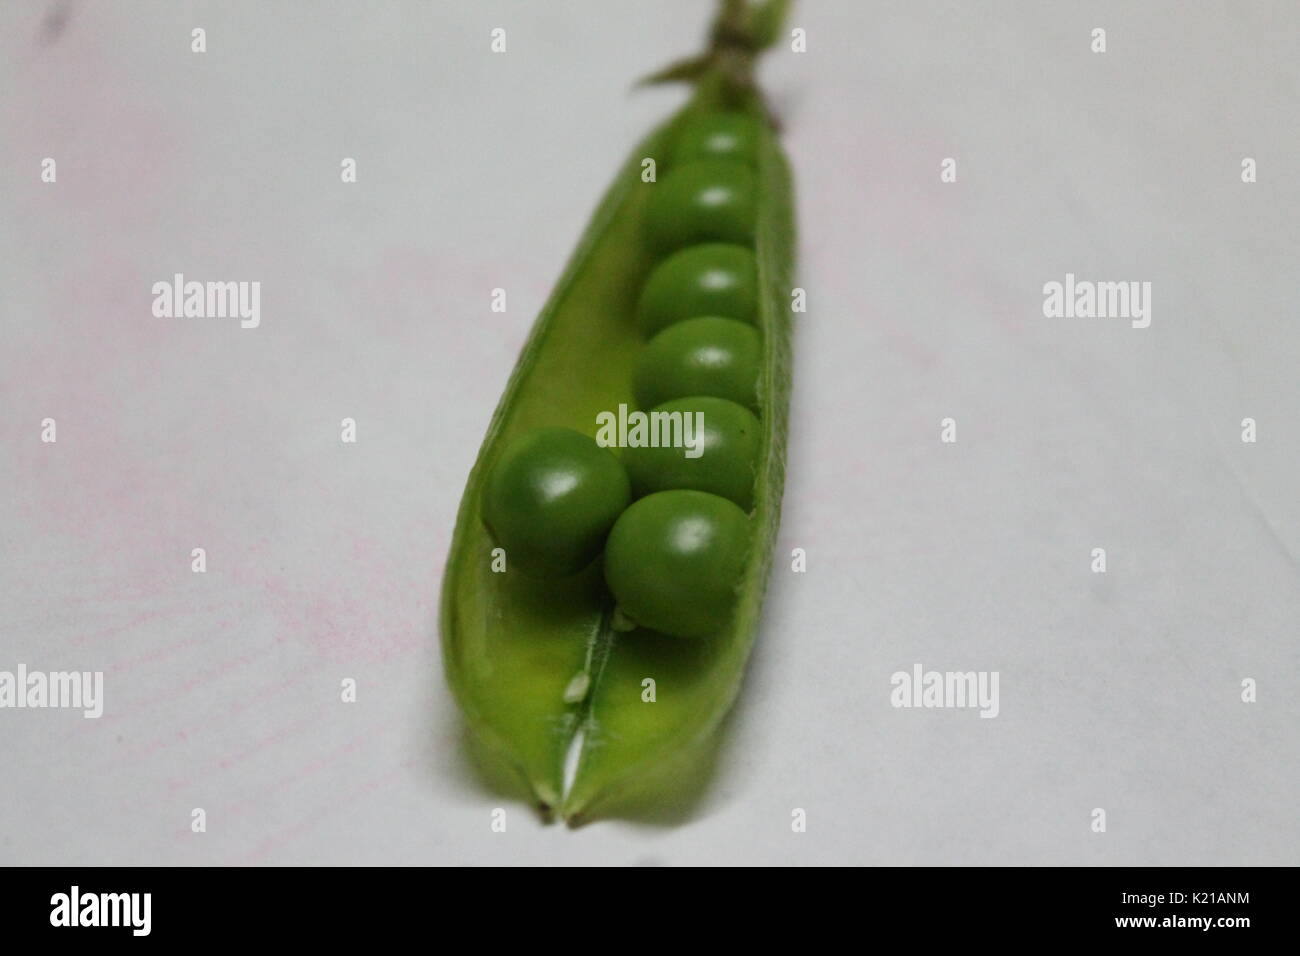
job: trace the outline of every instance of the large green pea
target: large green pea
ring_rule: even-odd
[[[573,573],[590,563],[601,552],[607,532],[631,500],[629,479],[619,458],[587,436],[566,428],[543,428],[527,432],[511,443],[496,461],[486,481],[481,504],[482,518],[499,545],[505,549],[507,563],[535,576],[559,576]]]
[[[649,408],[672,399],[690,396],[709,396],[727,399],[756,411],[758,407],[757,388],[760,371],[762,346],[759,333],[753,326],[731,319],[715,317],[700,317],[677,323],[658,333],[641,352],[634,370],[634,393],[641,408]]]
[[[723,242],[752,245],[756,216],[757,188],[754,174],[750,169],[737,163],[719,160],[698,160],[672,169],[655,184],[645,212],[646,238],[654,252],[664,253],[690,245],[707,242]]]
[[[671,155],[673,165],[704,159],[721,159],[752,166],[757,162],[760,127],[755,119],[743,113],[709,113],[698,117],[682,127],[677,136]]]
[[[629,447],[624,450],[624,460],[636,497],[672,489],[690,489],[708,492],[730,499],[747,512],[751,507],[761,438],[759,421],[747,408],[725,399],[695,396],[666,402],[651,409],[649,432],[660,442],[659,447]],[[695,448],[681,447],[680,441],[688,436]],[[679,444],[668,444],[666,438]]]
[[[637,324],[644,335],[652,336],[673,323],[701,316],[725,317],[751,323],[755,320],[758,298],[756,261],[753,252],[741,246],[717,243],[707,243],[684,249],[668,257],[652,270],[644,285],[637,307]]]
[[[632,504],[619,518],[609,536],[604,557],[605,580],[623,615],[640,626],[678,637],[703,637],[725,626],[732,615],[750,541],[749,521],[743,510],[725,498],[699,491],[675,490],[653,494]]]

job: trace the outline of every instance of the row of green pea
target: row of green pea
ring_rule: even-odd
[[[622,449],[621,458],[582,433],[564,428],[536,428],[513,441],[489,472],[482,499],[482,519],[511,562],[531,575],[550,578],[579,572],[604,551],[603,577],[618,606],[617,621],[680,637],[703,637],[727,625],[750,542],[749,518],[762,439],[759,386],[763,347],[758,327],[758,272],[753,248],[757,202],[758,121],[743,113],[704,114],[682,128],[673,141],[667,171],[646,203],[643,240],[659,258],[639,295],[635,322],[648,341],[634,365],[632,390],[641,409],[702,419],[698,457],[688,457],[683,448],[650,444]]]

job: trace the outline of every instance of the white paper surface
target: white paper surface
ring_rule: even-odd
[[[1291,4],[800,3],[808,52],[774,51],[764,69],[798,179],[801,287],[785,515],[762,635],[713,780],[698,802],[667,822],[604,822],[570,833],[487,789],[468,767],[436,647],[438,583],[465,477],[519,347],[600,194],[631,145],[682,98],[678,89],[629,93],[633,79],[697,48],[708,8],[697,3],[7,3],[0,12],[0,438],[0,667],[105,672],[105,715],[96,721],[65,710],[0,709],[0,863],[1294,864],[1300,861],[1297,815],[1300,412],[1296,390],[1298,8]],[[1000,715],[891,707],[891,673],[924,668],[1000,673]],[[154,318],[151,286],[180,272],[197,280],[260,280],[262,321]],[[1079,279],[1152,282],[1152,323],[1043,317],[1043,283]],[[491,54],[489,31],[507,29],[507,53]],[[339,182],[344,157],[357,159],[357,184]],[[358,442],[340,443],[341,419],[356,419]],[[339,703],[344,678],[359,682],[357,703]],[[1107,29],[1107,53],[1090,52],[1092,28]],[[958,182],[939,182],[943,158],[956,158]],[[488,308],[495,287],[509,290],[505,315]],[[807,549],[807,573],[789,572],[794,547]],[[1258,183],[1241,182],[1242,158],[1258,161]],[[193,28],[206,29],[207,53],[190,52]],[[190,832],[192,809],[206,810],[207,833]],[[57,160],[57,183],[41,182],[43,158]],[[1258,681],[1258,702],[1241,702],[1244,678]],[[1093,548],[1106,549],[1107,573],[1091,572]],[[957,421],[957,443],[939,441],[946,417]],[[506,833],[489,828],[496,806],[507,808]],[[1245,417],[1257,420],[1258,441],[1240,441]],[[207,573],[190,571],[195,547],[206,549]],[[793,809],[807,811],[807,833],[791,832]],[[44,418],[56,419],[57,443],[41,442]]]

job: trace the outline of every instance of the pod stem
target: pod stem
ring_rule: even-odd
[[[675,62],[640,81],[640,85],[655,85],[674,82],[687,82],[702,85],[708,82],[715,83],[723,102],[729,106],[739,106],[752,99],[764,102],[755,78],[755,66],[761,53],[776,42],[791,0],[719,0],[719,7],[710,29],[708,46],[704,53]]]

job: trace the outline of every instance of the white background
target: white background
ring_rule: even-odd
[[[761,638],[713,778],[698,800],[649,819],[549,828],[471,771],[437,653],[438,584],[464,480],[516,354],[598,197],[633,143],[683,98],[680,89],[630,93],[633,79],[699,47],[710,6],[691,2],[167,3],[5,3],[0,23],[0,668],[105,670],[106,714],[97,722],[66,711],[0,710],[0,863],[875,863],[1204,864],[1300,862],[1297,611],[1300,541],[1297,285],[1298,13],[1294,3],[799,3],[792,22],[808,31],[808,53],[772,52],[764,70],[797,175],[806,314],[798,322],[786,510]],[[914,665],[1001,673],[1001,715],[890,708],[890,674]],[[150,286],[172,276],[262,282],[262,325],[152,317]],[[1065,276],[1153,282],[1153,323],[1042,317],[1042,285]],[[338,703],[342,678],[359,680],[359,702]],[[357,419],[358,444],[339,443],[341,418]],[[359,183],[340,183],[341,158],[357,158]],[[789,573],[792,547],[808,550],[808,573]],[[489,52],[489,31],[507,28],[508,53]],[[190,573],[191,548],[207,548],[208,573]],[[957,419],[958,443],[940,444],[939,421]],[[57,185],[38,180],[44,156],[58,160]],[[58,420],[58,444],[39,442],[44,417]],[[208,52],[190,53],[190,29],[206,28]],[[1258,160],[1259,183],[1240,182],[1244,156]],[[508,288],[509,312],[488,309],[495,286]],[[1092,548],[1108,550],[1108,573],[1090,572]],[[488,828],[494,806],[508,808],[506,834]],[[208,832],[190,833],[191,808],[207,810]],[[960,181],[942,185],[938,166],[951,155]],[[1239,441],[1245,416],[1258,420],[1259,442]],[[1107,28],[1108,53],[1089,51],[1095,26]],[[1245,677],[1258,680],[1258,703],[1240,702]],[[1108,811],[1107,833],[1090,831],[1092,808]],[[807,810],[807,833],[790,832],[794,807]]]

